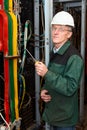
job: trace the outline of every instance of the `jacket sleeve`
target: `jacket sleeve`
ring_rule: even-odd
[[[48,71],[45,76],[44,79],[45,77],[45,83],[46,81],[47,85],[46,87],[45,85],[45,90],[47,86],[48,90],[49,89],[53,89],[54,91],[58,91],[57,92],[67,96],[69,96],[73,95],[73,94],[78,88],[80,84],[80,81],[82,76],[83,68],[84,68],[83,65],[84,67],[83,60],[81,59],[82,58],[76,55],[74,55],[70,57],[66,65],[63,73],[62,74],[58,73],[54,73],[53,71],[48,70]]]

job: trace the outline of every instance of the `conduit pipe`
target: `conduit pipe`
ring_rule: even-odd
[[[49,59],[49,53],[51,46],[51,33],[50,35],[51,29],[51,22],[53,14],[53,0],[47,0],[43,1],[45,2],[44,10],[45,8],[44,12],[45,10],[45,64],[48,65]]]
[[[35,72],[35,104],[36,118],[36,122],[37,128],[40,124],[40,117],[39,104],[39,100],[40,86],[40,78]],[[39,0],[34,0],[34,34],[40,35],[39,34]],[[35,49],[35,59],[39,60],[39,49],[37,46]],[[35,37],[35,42],[36,40],[35,45],[39,46],[39,37]]]
[[[44,1],[44,5],[45,19],[45,63],[48,67],[49,59],[49,54],[50,50],[52,47],[51,35],[50,31],[51,33],[51,22],[53,14],[53,0],[46,0]],[[47,130],[51,130],[51,128],[46,122],[45,129]]]
[[[85,31],[86,27],[86,0],[82,0],[82,5],[81,18],[81,54],[85,62],[85,35],[86,29]],[[85,76],[84,78],[85,74],[85,70],[84,68],[83,76],[81,81],[80,92],[80,122],[83,123],[84,117],[84,90],[85,80]]]

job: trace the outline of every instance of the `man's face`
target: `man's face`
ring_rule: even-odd
[[[55,47],[57,48],[64,44],[71,36],[72,34],[71,28],[67,26],[61,25],[52,25],[52,40]]]

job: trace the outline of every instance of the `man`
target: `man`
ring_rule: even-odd
[[[74,26],[74,20],[70,13],[64,11],[60,11],[54,16],[52,22],[51,21],[52,29],[52,37],[53,45],[54,45],[51,53],[48,67],[47,69],[46,65],[41,62],[36,63],[35,65],[36,71],[38,75],[43,77],[45,81],[41,93],[41,98],[45,103],[45,108],[43,114],[43,120],[47,122],[52,126],[53,126],[53,130],[75,130],[75,125],[77,124],[78,120],[78,90],[80,83],[81,78],[83,69],[83,61],[79,53],[76,48],[72,45],[69,39],[71,38],[73,31],[72,33]]]

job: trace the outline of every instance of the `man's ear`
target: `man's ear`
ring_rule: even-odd
[[[72,35],[72,32],[68,32],[68,39],[70,39]]]

